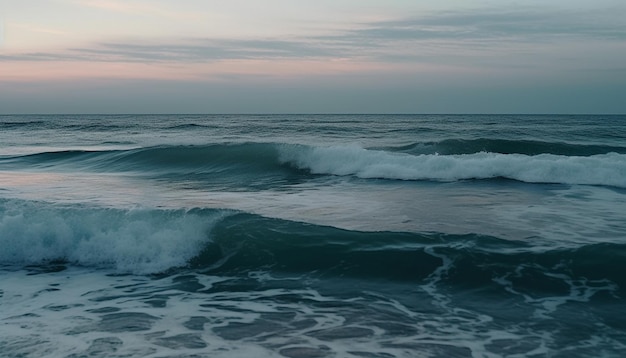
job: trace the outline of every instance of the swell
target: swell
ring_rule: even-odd
[[[266,144],[247,143],[245,144],[218,144],[199,146],[161,146],[120,150],[91,151],[87,150],[73,150],[37,153],[28,155],[5,158],[2,163],[19,165],[21,163],[43,167],[66,166],[84,167],[96,170],[127,171],[157,170],[162,169],[192,170],[231,165],[262,166],[272,166],[276,164],[277,150],[274,145]]]
[[[309,176],[306,172],[294,168],[279,161],[279,145],[260,143],[246,143],[242,144],[213,144],[197,146],[189,145],[160,146],[122,150],[89,151],[85,150],[77,150],[50,152],[4,158],[0,158],[0,169],[4,167],[11,170],[33,170],[84,171],[102,173],[119,173],[163,180],[171,183],[182,182],[197,182],[212,188],[238,189],[245,188],[267,187],[289,183],[299,182],[302,176]]]
[[[69,170],[88,170],[100,172],[123,172],[175,180],[183,178],[236,186],[260,186],[269,187],[276,184],[295,183],[310,179],[312,175],[352,176],[365,179],[385,179],[415,181],[453,181],[479,179],[504,178],[531,183],[549,183],[602,185],[626,188],[626,155],[617,151],[602,153],[610,148],[599,149],[588,146],[571,151],[582,155],[504,153],[483,151],[466,154],[416,154],[416,145],[385,150],[379,149],[368,149],[355,145],[318,146],[277,143],[228,143],[193,146],[166,146],[104,151],[67,151],[42,153],[24,156],[7,157],[0,159],[0,167],[16,170],[24,169]]]
[[[34,202],[4,200],[0,202],[0,239],[3,249],[0,253],[0,265],[34,265],[65,264],[111,269],[119,273],[152,274],[182,270],[194,270],[209,274],[244,276],[254,272],[324,279],[351,277],[357,279],[425,283],[435,280],[459,287],[486,290],[504,285],[519,292],[557,291],[564,294],[574,287],[591,289],[602,287],[612,292],[626,290],[626,245],[617,243],[601,243],[550,247],[533,245],[532,241],[510,241],[478,234],[456,235],[441,233],[362,232],[269,218],[231,211],[198,209],[188,210],[87,208],[80,206],[62,207]]]
[[[24,129],[41,127],[41,126],[45,125],[45,122],[40,120],[30,120],[28,121],[0,121],[0,129],[6,130],[11,129],[19,129],[24,128]]]
[[[511,241],[478,234],[455,235],[438,233],[362,232],[261,217],[243,213],[226,217],[214,226],[212,244],[205,246],[202,252],[190,262],[196,268],[207,268],[208,272],[217,273],[247,272],[263,269],[279,273],[297,273],[322,277],[356,277],[397,281],[419,281],[431,279],[438,272],[442,273],[440,278],[452,284],[471,287],[487,286],[500,279],[505,278],[515,282],[518,286],[533,289],[549,289],[554,283],[569,279],[603,282],[609,281],[626,290],[626,279],[622,273],[626,268],[626,244],[602,243],[564,247],[560,246],[546,247],[534,246],[531,242]]]

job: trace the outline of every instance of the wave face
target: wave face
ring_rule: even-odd
[[[626,153],[626,149],[562,145],[553,152],[571,152],[579,155],[539,154],[543,145],[519,151],[533,154],[482,151],[476,152],[472,150],[503,146],[514,149],[497,141],[485,143],[480,142],[470,142],[471,150],[466,154],[459,154],[466,144],[443,142],[424,150],[424,145],[413,145],[385,150],[364,148],[356,145],[314,146],[309,145],[265,143],[219,144],[199,146],[171,146],[109,151],[74,151],[50,152],[0,159],[0,164],[13,168],[27,165],[33,168],[66,170],[78,168],[99,172],[125,172],[139,175],[209,181],[222,186],[245,186],[254,187],[298,182],[307,179],[311,175],[353,176],[366,179],[378,179],[434,181],[452,181],[478,179],[504,178],[531,183],[555,183],[611,186],[626,188]],[[437,149],[458,154],[417,154],[421,151],[432,151]],[[523,141],[514,143],[526,149]]]
[[[117,273],[159,273],[174,269],[193,269],[216,275],[240,275],[251,272],[268,271],[274,274],[302,274],[320,277],[352,277],[370,280],[420,282],[445,269],[445,281],[453,285],[482,287],[497,284],[500,279],[517,280],[531,290],[542,290],[553,280],[559,281],[563,278],[618,284],[622,291],[626,288],[626,279],[622,274],[626,268],[626,245],[614,243],[582,244],[546,249],[529,242],[511,241],[475,234],[460,235],[353,231],[220,210],[109,209],[74,206],[59,207],[48,204],[10,200],[1,202],[0,236],[3,240],[3,249],[0,255],[0,265],[32,265],[69,264],[113,269]]]
[[[208,269],[210,273],[228,274],[268,269],[276,273],[307,274],[322,277],[354,277],[372,280],[419,282],[428,279],[445,271],[441,279],[454,286],[482,288],[497,284],[500,279],[514,280],[531,291],[541,291],[548,288],[551,282],[561,281],[566,277],[572,280],[597,281],[606,288],[626,290],[626,278],[621,274],[626,268],[626,244],[587,244],[558,248],[540,248],[532,242],[508,241],[489,236],[472,234],[456,235],[433,233],[361,232],[267,218],[246,214],[228,216],[216,225],[213,231],[213,244],[205,247],[202,252],[191,261],[195,267]]]
[[[626,220],[626,116],[425,115],[62,115],[0,115],[0,354],[12,357],[352,357],[472,357],[581,356],[623,357],[626,326]]]
[[[116,210],[69,207],[62,208],[34,203],[3,202],[0,235],[17,235],[27,240],[10,240],[11,248],[0,254],[4,330],[0,342],[8,356],[102,356],[155,357],[173,353],[189,356],[244,357],[282,356],[287,357],[318,357],[331,356],[360,357],[471,356],[543,355],[572,350],[591,357],[598,348],[588,342],[601,342],[601,350],[619,357],[623,335],[623,298],[626,293],[626,244],[590,244],[566,249],[542,248],[530,242],[508,241],[484,235],[452,235],[440,233],[358,232],[269,218],[243,213],[226,213],[204,210]],[[21,263],[31,265],[14,270],[9,266]],[[31,220],[20,219],[20,214],[31,216]]]
[[[57,262],[63,262],[86,266],[111,268],[119,272],[136,273],[149,273],[160,272],[175,267],[184,266],[210,241],[209,234],[214,223],[226,213],[218,211],[155,210],[141,209],[131,210],[73,207],[57,207],[34,202],[14,201],[3,201],[0,207],[0,235],[3,244],[0,253],[0,264],[36,265]]]

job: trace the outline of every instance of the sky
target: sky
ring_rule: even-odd
[[[626,0],[526,0],[522,1],[410,0],[87,0],[0,0],[0,114],[39,113],[517,113],[626,114]]]

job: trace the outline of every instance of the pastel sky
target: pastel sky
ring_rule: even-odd
[[[522,1],[414,0],[79,0],[0,0],[0,113],[518,113],[626,113],[626,0],[526,0]]]

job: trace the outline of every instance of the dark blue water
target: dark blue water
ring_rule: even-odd
[[[8,357],[584,357],[622,357],[626,351],[626,116],[400,115],[188,115],[50,116],[0,116],[0,353]]]

